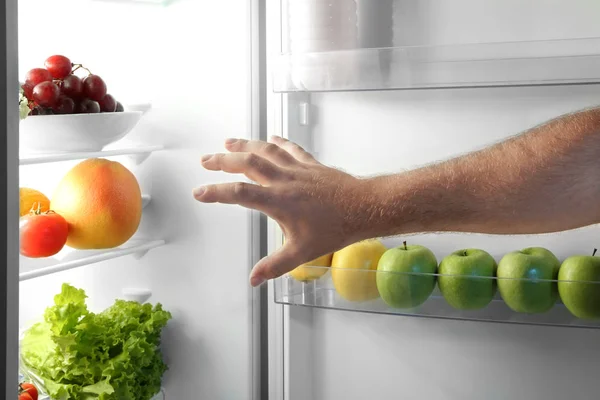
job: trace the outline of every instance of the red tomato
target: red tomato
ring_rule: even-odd
[[[18,400],[33,400],[33,399],[29,393],[24,392],[19,394]]]
[[[59,252],[64,246],[66,242],[68,234],[68,224],[62,216],[52,211],[42,213],[33,212],[20,218],[20,253],[24,256],[32,258],[49,257]]]
[[[38,400],[38,391],[36,387],[33,384],[29,383],[23,383],[19,385],[20,387],[20,391],[21,395],[25,395],[25,397],[29,396],[32,400]],[[20,397],[19,396],[19,400],[25,400]]]

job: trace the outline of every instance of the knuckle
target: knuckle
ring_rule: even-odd
[[[279,153],[280,149],[279,146],[276,145],[271,143],[269,143],[265,145],[264,152],[269,155],[274,155],[278,153]]]
[[[220,166],[223,164],[224,158],[225,155],[221,153],[220,154],[216,154],[212,157],[211,161],[215,163],[216,165]]]
[[[248,190],[247,184],[242,182],[238,182],[233,184],[233,192],[236,197],[247,197],[249,191]]]
[[[242,148],[246,145],[247,141],[244,139],[237,139],[237,140],[229,145],[231,148],[237,150]]]
[[[304,196],[304,192],[299,188],[295,186],[291,187],[286,189],[287,190],[282,191],[281,196],[284,200],[284,201],[294,203],[298,202],[302,200]]]
[[[297,151],[304,151],[304,149],[299,145],[293,142],[288,142],[287,146],[288,145],[290,149]]]
[[[253,153],[249,153],[245,155],[245,160],[244,160],[246,165],[252,168],[257,168],[260,164],[260,158],[256,155]]]

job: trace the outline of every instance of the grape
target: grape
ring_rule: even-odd
[[[60,95],[53,108],[53,111],[57,113],[58,114],[70,114],[74,113],[75,109],[75,103],[73,99],[64,95]]]
[[[44,64],[46,68],[55,79],[61,79],[65,77],[71,73],[72,68],[72,64],[70,60],[66,57],[61,55],[54,55],[45,60],[45,64]]]
[[[99,101],[105,96],[107,92],[107,88],[105,82],[97,75],[90,74],[82,80],[83,88],[83,94],[90,99],[95,101]]]
[[[31,111],[29,114],[32,115],[50,115],[54,114],[52,110],[52,109],[39,106],[35,106]]]
[[[107,94],[98,102],[100,106],[102,112],[115,112],[117,105],[116,101],[112,95],[108,94]]]
[[[115,112],[124,112],[124,108],[122,104],[119,102],[116,103],[116,108]]]
[[[42,82],[34,87],[33,92],[33,99],[37,104],[45,107],[49,107],[53,106],[56,102],[60,94],[60,90],[57,85],[52,82]]]
[[[97,102],[90,99],[85,99],[83,100],[77,104],[76,109],[76,113],[100,113],[100,107],[98,103]]]
[[[48,81],[52,81],[52,76],[49,71],[43,68],[34,68],[27,72],[25,82],[27,84],[29,84],[34,87],[40,83]]]
[[[26,83],[22,85],[22,90],[23,88],[24,95],[28,100],[32,100],[33,98],[33,90],[34,86],[33,85],[29,83]]]
[[[62,93],[69,97],[74,98],[72,99],[77,99],[81,98],[82,94],[83,87],[81,79],[75,75],[69,75],[64,78],[60,84],[60,88]]]

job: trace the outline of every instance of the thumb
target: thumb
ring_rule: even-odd
[[[253,269],[250,275],[250,282],[253,287],[257,286],[261,284],[266,280],[276,278],[294,269],[305,261],[299,254],[291,242],[286,242],[283,246],[268,256],[260,260]]]

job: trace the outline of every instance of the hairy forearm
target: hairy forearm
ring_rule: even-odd
[[[367,219],[360,222],[364,228],[362,236],[383,236],[422,232],[469,232],[499,234],[543,233],[567,230],[600,222],[600,108],[571,114],[549,122],[504,142],[456,159],[404,173],[364,180],[363,184],[372,195],[362,206]]]

